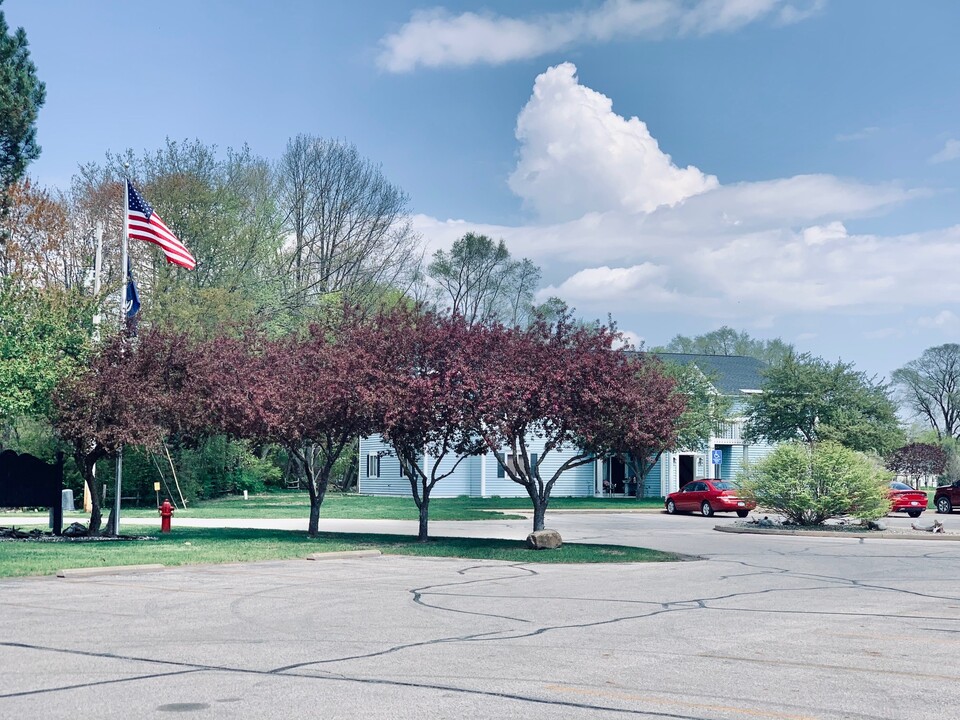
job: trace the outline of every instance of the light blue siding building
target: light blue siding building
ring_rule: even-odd
[[[767,443],[748,443],[744,437],[745,419],[742,415],[746,397],[760,391],[764,363],[756,359],[741,356],[701,355],[661,353],[660,358],[667,362],[695,365],[709,379],[718,393],[732,399],[731,415],[709,440],[705,448],[665,452],[644,480],[644,496],[667,496],[695,478],[704,477],[734,479],[745,463],[755,462],[773,450]],[[431,497],[507,497],[526,496],[526,491],[507,477],[493,454],[464,459],[451,476],[439,481]],[[635,479],[629,477],[627,468],[617,458],[599,458],[594,461],[565,472],[554,486],[552,497],[633,495]],[[398,460],[378,435],[360,441],[358,490],[363,494],[411,496],[409,479],[402,476]],[[549,477],[569,455],[554,451],[540,463],[541,477]],[[533,463],[540,462],[536,438],[528,438],[527,446]],[[715,450],[719,452],[719,464],[714,464]]]

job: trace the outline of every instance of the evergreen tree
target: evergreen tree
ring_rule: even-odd
[[[23,177],[27,164],[39,156],[40,148],[36,143],[36,123],[38,111],[45,101],[45,85],[37,79],[35,64],[30,60],[26,34],[23,28],[19,28],[11,35],[2,11],[0,11],[0,217],[6,216],[8,208],[8,189]]]

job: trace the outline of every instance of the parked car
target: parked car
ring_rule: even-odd
[[[934,505],[938,513],[950,513],[956,507],[960,506],[960,479],[949,485],[938,487],[935,493],[934,500]]]
[[[720,480],[704,478],[692,481],[683,486],[679,491],[669,494],[665,500],[665,510],[670,514],[684,511],[691,512],[698,512],[707,517],[711,516],[716,512],[736,512],[739,517],[744,517],[757,506],[754,501],[740,497],[738,488],[732,483]]]
[[[910,517],[915,518],[920,516],[922,512],[926,509],[928,500],[926,493],[913,488],[909,485],[898,481],[890,482],[889,498],[891,502],[891,512],[906,512]]]

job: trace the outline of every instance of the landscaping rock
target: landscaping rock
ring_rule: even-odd
[[[869,521],[867,524],[868,529],[873,530],[883,531],[887,530],[887,525],[885,522],[878,520],[874,521]]]
[[[938,520],[934,520],[932,524],[911,523],[911,527],[915,530],[936,533],[944,533],[944,525]]]
[[[80,537],[88,535],[88,528],[84,525],[78,522],[74,522],[62,530],[62,535],[68,537]]]
[[[527,536],[527,543],[530,548],[535,549],[554,549],[559,548],[562,544],[562,539],[559,533],[555,530],[545,529],[546,530],[536,531]]]

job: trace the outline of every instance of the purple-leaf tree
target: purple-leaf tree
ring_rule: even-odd
[[[94,354],[86,371],[74,377],[68,378],[58,387],[53,399],[53,424],[60,437],[73,446],[73,456],[89,489],[92,503],[89,532],[94,535],[99,533],[102,520],[98,489],[94,486],[96,461],[108,457],[116,457],[124,446],[158,447],[172,427],[179,425],[179,413],[189,404],[183,392],[193,354],[185,335],[150,328],[133,341],[122,334],[106,340]],[[109,531],[115,534],[117,529],[110,522]]]
[[[886,460],[887,469],[906,477],[914,487],[918,487],[920,478],[931,475],[939,475],[945,471],[947,460],[947,453],[943,448],[937,445],[922,443],[912,443],[896,449]]]
[[[613,348],[620,336],[610,327],[586,327],[574,323],[568,312],[563,314],[552,324],[541,319],[525,329],[498,326],[487,327],[469,347],[473,361],[476,404],[470,422],[510,479],[524,487],[534,507],[533,531],[544,529],[545,514],[552,489],[563,473],[615,451],[613,440],[629,428],[620,407],[625,404],[634,412],[660,414],[659,404],[666,402],[665,416],[681,413],[683,407],[665,391],[648,398],[644,391],[644,375],[623,350]]]
[[[468,363],[473,356],[468,349],[481,330],[473,328],[460,316],[443,316],[400,307],[380,317],[377,324],[380,344],[385,349],[382,398],[385,402],[381,430],[384,439],[396,453],[405,477],[409,480],[413,497],[419,511],[418,541],[427,543],[430,494],[439,481],[450,476],[467,457],[485,452],[486,444],[480,436],[472,431],[467,419],[474,406],[474,394],[470,381],[474,374]]]
[[[321,507],[335,463],[357,437],[368,435],[379,429],[382,401],[378,394],[382,377],[381,349],[367,323],[359,313],[346,309],[336,320],[312,326],[306,338],[289,337],[268,343],[252,364],[249,376],[249,393],[257,411],[249,413],[253,424],[246,436],[282,445],[298,463],[305,476],[311,503],[308,531],[311,536],[317,535]]]
[[[642,496],[644,479],[666,449],[674,447],[681,432],[688,397],[679,389],[675,380],[664,372],[663,364],[655,356],[638,354],[631,357],[624,353],[617,353],[619,371],[612,373],[607,391],[614,398],[604,412],[600,423],[592,430],[592,444],[597,450],[618,457],[633,473],[637,480],[635,493],[638,498]]]

